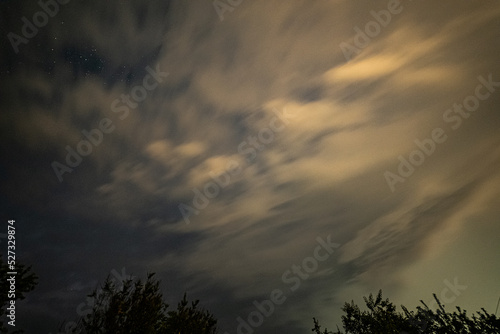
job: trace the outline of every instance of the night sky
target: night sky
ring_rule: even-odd
[[[55,333],[90,308],[86,296],[109,275],[118,279],[156,272],[165,298],[173,309],[185,292],[217,317],[221,333],[236,334],[243,320],[257,333],[309,333],[315,317],[331,330],[340,323],[341,307],[345,301],[363,302],[362,296],[381,290],[394,303],[413,308],[437,294],[450,311],[458,305],[473,313],[483,307],[493,314],[500,294],[500,44],[500,5],[498,1],[325,0],[107,1],[0,1],[1,52],[0,56],[1,208],[0,248],[5,261],[7,220],[15,218],[17,262],[32,266],[40,282],[17,307],[17,326],[29,333]],[[259,305],[273,298],[273,309],[259,319]]]

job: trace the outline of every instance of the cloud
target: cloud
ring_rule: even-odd
[[[491,74],[500,81],[494,42],[499,6],[467,3],[428,4],[404,2],[405,10],[355,58],[347,63],[338,44],[353,37],[353,27],[367,21],[370,11],[385,7],[387,2],[295,1],[284,7],[277,1],[244,2],[220,21],[210,3],[153,2],[147,6],[136,2],[118,5],[114,3],[69,4],[17,58],[11,58],[10,86],[3,81],[7,97],[0,102],[5,113],[1,121],[12,163],[5,168],[5,189],[11,195],[8,204],[41,219],[26,217],[34,246],[41,239],[51,262],[39,261],[53,272],[62,271],[53,260],[61,249],[70,253],[64,263],[77,277],[64,270],[60,279],[76,289],[91,286],[89,267],[96,276],[105,275],[115,263],[133,264],[135,270],[158,270],[171,289],[193,289],[220,310],[227,306],[232,313],[221,321],[231,327],[237,315],[247,315],[254,299],[268,297],[271,290],[282,286],[281,273],[311,254],[317,236],[329,235],[342,247],[266,323],[263,334],[278,326],[291,334],[309,326],[310,317],[339,311],[324,308],[368,287],[390,286],[394,293],[418,279],[397,274],[401,269],[442,250],[437,240],[459,234],[466,220],[496,204],[498,184],[498,115],[494,112],[500,98],[497,91],[454,132],[443,119],[444,111],[474,92],[478,75]],[[416,148],[414,140],[428,138],[434,128],[441,127],[449,138],[392,194],[382,173],[397,170],[399,154],[406,157]],[[116,128],[59,185],[49,163],[65,159],[67,145],[74,147],[83,138],[82,131],[96,128],[101,119],[110,118]],[[242,169],[187,225],[178,209],[180,203],[192,205],[193,188],[201,189],[233,161]],[[141,84],[148,65],[170,73],[123,121],[111,108],[114,101]],[[47,286],[37,303],[44,303],[52,291],[59,301],[70,297],[55,286]],[[92,252],[102,254],[97,267],[82,258]],[[272,139],[265,143],[258,137],[272,128]],[[253,149],[254,154],[242,153],[241,144]],[[251,146],[251,138],[258,138],[260,148]],[[49,269],[42,269],[45,280],[51,276]],[[40,260],[32,249],[30,259]],[[21,186],[30,192],[13,191]],[[49,59],[41,65],[35,59]]]

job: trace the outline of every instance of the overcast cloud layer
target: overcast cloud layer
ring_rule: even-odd
[[[2,40],[0,98],[2,144],[1,185],[2,220],[16,219],[19,261],[31,265],[40,278],[39,285],[18,308],[18,324],[31,333],[56,332],[59,323],[75,320],[86,295],[112,271],[142,277],[150,270],[158,273],[166,299],[173,305],[187,290],[189,298],[197,298],[218,317],[221,332],[237,333],[238,317],[245,319],[256,309],[252,302],[269,299],[272,291],[279,288],[287,299],[254,332],[259,333],[310,333],[313,315],[330,329],[339,323],[342,303],[382,289],[392,301],[412,307],[440,292],[456,279],[467,288],[449,302],[475,312],[482,306],[492,313],[499,296],[500,128],[500,4],[496,1],[368,1],[244,1],[219,14],[211,1],[85,2],[75,0],[62,5],[34,37],[14,47],[7,35],[12,32],[22,37],[23,16],[31,20],[41,6],[8,1],[0,3]],[[107,130],[81,161],[67,159],[68,149],[77,151],[85,132],[100,128]],[[337,245],[333,252],[315,250],[328,240]],[[294,273],[292,265],[310,265],[309,272]],[[325,260],[313,262],[304,259],[320,254]],[[356,36],[367,28],[372,37]],[[2,238],[2,255],[7,246]]]

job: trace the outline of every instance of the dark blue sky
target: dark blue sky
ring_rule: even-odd
[[[16,219],[18,261],[32,265],[41,282],[18,307],[18,324],[30,333],[56,333],[60,323],[73,321],[88,308],[86,295],[108,275],[145,277],[147,272],[157,272],[166,299],[173,306],[186,292],[217,316],[222,333],[236,334],[240,318],[254,327],[255,333],[308,333],[314,316],[331,329],[339,322],[342,303],[382,289],[393,302],[413,307],[437,293],[451,310],[457,304],[471,311],[484,307],[493,313],[499,294],[499,263],[500,127],[499,4],[495,1],[442,1],[437,4],[421,1],[170,1],[54,1],[40,2],[0,2],[2,45],[0,58],[1,214],[6,233],[7,219]],[[260,320],[257,312],[263,300],[274,300],[272,310]],[[6,253],[5,234],[0,234],[1,253]]]

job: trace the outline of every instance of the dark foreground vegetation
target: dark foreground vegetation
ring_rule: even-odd
[[[151,333],[172,334],[214,334],[221,333],[217,327],[217,320],[211,313],[198,307],[199,301],[188,302],[186,293],[175,309],[168,310],[169,305],[164,302],[160,287],[160,281],[156,279],[154,274],[148,274],[146,279],[126,279],[121,282],[116,282],[108,277],[103,284],[88,296],[94,300],[92,308],[88,313],[75,321],[76,326],[65,332],[83,334],[147,334]],[[395,305],[387,299],[383,299],[380,290],[375,298],[372,294],[364,298],[366,307],[362,309],[353,302],[343,305],[342,330],[337,326],[335,331],[324,330],[317,319],[313,318],[313,327],[311,331],[315,334],[419,334],[423,333],[436,334],[500,334],[500,318],[483,310],[471,315],[458,307],[452,312],[448,312],[434,294],[438,307],[435,312],[424,303],[414,311],[409,311],[404,305],[399,312]],[[1,314],[0,333],[23,333],[17,325],[15,332],[8,332],[8,308],[11,299],[8,295],[8,267],[0,258],[1,294]],[[29,266],[17,265],[16,299],[23,299],[26,293],[34,289],[38,279]],[[58,332],[64,332],[62,324]]]
[[[314,324],[313,333],[318,334],[418,334],[422,333],[437,334],[500,334],[500,318],[488,313],[483,309],[470,317],[466,311],[458,307],[455,312],[447,312],[435,294],[434,296],[439,308],[434,312],[422,301],[423,306],[419,306],[416,311],[410,311],[402,305],[402,312],[398,312],[395,305],[388,300],[382,298],[381,290],[375,298],[371,293],[369,297],[364,297],[367,310],[362,310],[352,302],[346,303],[342,309],[344,313],[342,320],[343,330],[338,329],[334,331],[322,330],[317,319],[313,318]]]

